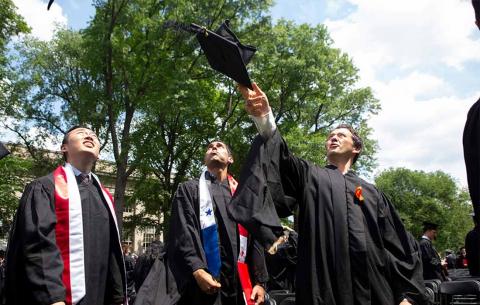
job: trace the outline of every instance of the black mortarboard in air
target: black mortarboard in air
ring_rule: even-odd
[[[426,221],[424,221],[423,224],[423,230],[424,232],[428,230],[437,230],[439,226],[438,224]]]
[[[480,98],[470,109],[468,113],[463,135],[463,146],[469,192],[472,202],[475,214],[480,216]]]
[[[250,61],[256,51],[255,47],[242,44],[231,30],[229,26],[229,21],[227,20],[214,32],[210,31],[195,24],[191,24],[192,30],[196,32],[196,36],[205,55],[209,63],[212,68],[231,78],[237,82],[253,90],[251,82],[246,66]]]
[[[55,0],[50,0],[47,7],[47,10],[49,10],[54,1]]]
[[[4,145],[4,144],[0,142],[0,160],[9,154],[10,154],[10,153]]]

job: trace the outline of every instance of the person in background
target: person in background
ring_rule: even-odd
[[[456,256],[454,252],[452,250],[448,249],[446,250],[445,251],[445,259],[447,264],[447,268],[449,269],[453,269],[456,268]]]
[[[446,276],[442,268],[442,262],[440,257],[433,244],[437,237],[438,231],[438,224],[433,223],[429,222],[423,222],[423,234],[419,241],[423,266],[423,276],[425,280],[438,279],[442,281],[447,280]]]
[[[122,248],[124,256],[126,275],[127,285],[127,295],[129,303],[129,304],[133,304],[135,299],[136,293],[135,287],[134,276],[135,261],[131,254],[130,250],[130,246],[128,244],[124,243],[122,246]]]
[[[464,269],[468,267],[468,261],[466,257],[466,249],[465,247],[461,247],[458,252],[457,258],[456,261],[456,268],[460,269]]]

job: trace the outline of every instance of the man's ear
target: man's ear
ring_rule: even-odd
[[[229,156],[227,162],[228,160],[229,165],[234,163],[234,160],[232,156]]]
[[[67,153],[68,151],[67,146],[66,148],[66,144],[62,144],[61,147],[61,152],[63,153]]]

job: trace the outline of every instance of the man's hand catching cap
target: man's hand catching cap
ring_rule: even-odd
[[[238,84],[238,88],[240,92],[245,100],[245,108],[247,112],[251,115],[255,117],[262,117],[267,115],[271,111],[267,96],[258,86],[256,83],[252,83],[253,89],[255,90],[251,90],[244,85]]]

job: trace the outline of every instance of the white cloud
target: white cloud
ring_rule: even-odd
[[[374,137],[378,140],[381,149],[378,154],[379,164],[379,171],[388,167],[404,167],[428,171],[443,170],[455,177],[462,185],[466,186],[466,176],[463,158],[462,137],[467,111],[480,94],[480,91],[466,98],[460,98],[454,95],[445,94],[441,96],[423,100],[418,99],[419,94],[428,93],[433,93],[444,90],[448,85],[440,78],[430,75],[414,72],[406,77],[383,83],[376,83],[376,95],[382,102],[383,109],[379,116],[371,118],[371,124],[374,129]]]
[[[57,25],[66,26],[67,24],[67,18],[62,9],[55,1],[47,12],[47,2],[40,0],[13,0],[14,4],[18,7],[18,13],[23,16],[25,20],[32,30],[31,34],[35,37],[41,40],[51,40]]]
[[[375,96],[381,101],[382,111],[371,119],[371,126],[375,129],[374,136],[379,142],[380,150],[378,154],[379,171],[389,167],[404,167],[428,171],[441,170],[453,175],[462,185],[466,186],[466,176],[463,158],[462,135],[468,109],[478,99],[480,87],[472,88],[464,92],[450,85],[453,80],[448,78],[455,72],[456,77],[468,77],[468,74],[462,75],[462,69],[473,62],[480,62],[480,36],[474,22],[474,16],[470,1],[450,0],[404,0],[393,5],[392,1],[376,0],[349,0],[356,8],[346,18],[326,21],[335,45],[353,57],[355,65],[360,69],[361,85],[373,87]]]
[[[403,69],[441,65],[446,65],[460,69],[466,61],[471,60],[480,61],[480,40],[471,38],[477,35],[478,30],[474,24],[473,10],[469,1],[449,0],[440,1],[436,0],[405,0],[392,5],[392,1],[376,0],[351,0],[350,2],[358,8],[344,19],[334,21],[328,20],[325,23],[328,27],[337,46],[343,49],[353,56],[356,64],[362,71],[367,80],[374,80],[377,71],[390,65]]]

